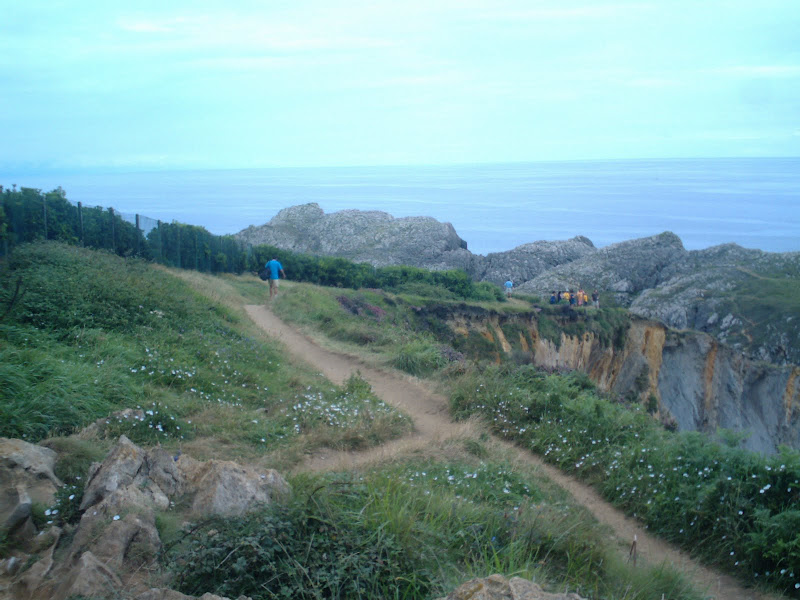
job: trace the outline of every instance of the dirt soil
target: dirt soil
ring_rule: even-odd
[[[341,385],[352,373],[359,372],[383,401],[396,407],[411,417],[416,428],[413,434],[378,447],[358,452],[327,451],[310,457],[303,468],[317,471],[342,470],[380,461],[403,451],[428,446],[432,443],[468,435],[473,425],[453,422],[449,416],[447,399],[433,392],[420,380],[393,371],[376,369],[356,357],[325,349],[305,335],[282,321],[263,305],[250,305],[245,307],[248,314],[264,331],[284,344],[287,350],[294,358],[307,362],[333,382]],[[703,566],[671,545],[650,535],[637,520],[628,517],[607,502],[593,489],[545,462],[537,455],[498,440],[514,452],[519,459],[533,465],[570,494],[600,522],[608,526],[615,534],[620,552],[628,559],[632,542],[636,540],[638,562],[655,565],[665,563],[672,564],[694,582],[697,588],[705,591],[707,597],[722,600],[780,600],[781,596],[771,595],[742,587],[734,578]]]

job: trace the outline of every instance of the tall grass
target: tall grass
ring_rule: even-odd
[[[0,306],[5,317],[0,326],[0,435],[37,441],[50,436],[67,435],[100,418],[99,434],[111,439],[123,433],[142,444],[181,444],[198,435],[228,439],[233,452],[263,453],[297,443],[309,447],[299,439],[313,429],[328,432],[322,443],[366,447],[402,433],[408,426],[407,420],[357,384],[338,389],[317,374],[305,373],[287,363],[274,343],[269,343],[241,317],[241,307],[235,307],[236,286],[228,284],[223,299],[209,275],[206,281],[211,298],[201,293],[201,281],[186,282],[159,267],[105,253],[52,243],[18,246],[7,269],[0,273]],[[126,408],[140,411],[134,416],[110,417],[110,413]],[[211,407],[221,408],[228,415],[222,420]],[[19,280],[22,293],[14,295]]]
[[[747,581],[764,584],[791,595],[800,595],[800,453],[784,448],[779,455],[767,457],[717,443],[698,433],[672,433],[664,430],[638,406],[627,407],[600,397],[584,378],[545,375],[530,367],[491,367],[465,375],[452,394],[452,411],[459,416],[482,414],[496,432],[531,449],[562,468],[594,483],[608,499],[645,523],[653,531],[713,563],[719,564]]]
[[[535,478],[504,462],[449,461],[406,459],[363,474],[332,474],[320,477],[299,476],[292,480],[296,501],[288,508],[282,507],[222,525],[213,522],[175,548],[169,557],[176,570],[176,577],[185,592],[199,592],[211,579],[213,592],[264,598],[278,597],[385,598],[427,598],[443,596],[466,579],[499,572],[533,579],[547,586],[566,587],[592,597],[658,600],[666,593],[671,598],[699,598],[676,573],[662,568],[637,570],[620,562],[612,545],[586,514],[569,504]],[[251,574],[241,573],[235,563],[240,560],[250,566]],[[229,555],[228,565],[218,569],[221,559]],[[275,537],[282,547],[273,551]],[[329,559],[320,565],[323,550]],[[284,564],[289,555],[293,563]]]

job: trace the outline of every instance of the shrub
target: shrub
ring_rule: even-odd
[[[447,365],[447,358],[443,355],[439,346],[433,342],[425,340],[415,340],[404,345],[399,348],[392,362],[395,367],[406,372],[416,376],[425,376]]]
[[[233,598],[246,595],[255,599],[278,598],[294,599],[403,597],[420,585],[420,581],[411,582],[408,576],[415,570],[393,536],[379,529],[367,527],[352,515],[332,514],[312,497],[305,503],[294,501],[285,506],[272,505],[261,512],[246,517],[230,519],[215,519],[192,533],[190,539],[170,554],[168,561],[173,570],[178,590],[196,596],[208,592]]]

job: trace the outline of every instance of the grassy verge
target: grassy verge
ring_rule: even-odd
[[[293,479],[294,502],[242,518],[209,523],[173,547],[168,559],[181,590],[188,594],[208,590],[231,597],[244,594],[257,598],[289,597],[298,598],[432,598],[442,596],[467,579],[499,572],[531,579],[547,586],[567,587],[591,598],[661,599],[663,593],[672,598],[699,598],[679,576],[661,568],[637,570],[620,562],[607,533],[593,524],[593,520],[528,468],[509,463],[478,439],[465,439],[436,449],[427,456],[398,457],[392,463],[364,473],[335,473],[322,476],[299,476]],[[225,556],[230,568],[217,569]]]
[[[531,367],[490,367],[471,371],[458,382],[452,396],[452,411],[458,416],[482,415],[496,433],[524,445],[564,470],[592,482],[610,501],[642,521],[655,533],[754,584],[762,584],[795,597],[800,593],[800,453],[786,449],[776,456],[767,457],[716,443],[697,433],[671,433],[661,428],[639,406],[629,407],[614,403],[597,394],[585,377],[541,374]]]

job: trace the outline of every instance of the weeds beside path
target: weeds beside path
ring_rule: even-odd
[[[248,314],[267,333],[281,341],[292,355],[311,364],[333,382],[342,383],[353,373],[358,371],[381,399],[403,411],[412,418],[415,426],[414,434],[379,447],[357,452],[340,452],[328,451],[311,457],[303,468],[317,471],[348,468],[381,460],[403,450],[425,446],[439,440],[466,435],[472,426],[468,424],[452,422],[449,416],[447,399],[432,392],[419,381],[396,373],[377,369],[367,365],[357,358],[323,349],[307,337],[282,321],[263,305],[250,305],[245,307]],[[612,529],[619,543],[620,552],[627,554],[632,541],[636,538],[639,559],[651,564],[670,563],[691,578],[699,589],[705,589],[709,597],[723,600],[772,600],[780,597],[743,588],[731,577],[703,567],[665,542],[653,537],[636,521],[627,517],[604,500],[591,488],[545,463],[538,456],[499,441],[515,452],[519,459],[536,465],[551,479],[567,491],[599,521]]]

